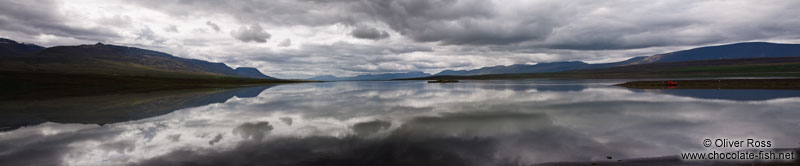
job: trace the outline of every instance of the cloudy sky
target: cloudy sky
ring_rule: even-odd
[[[616,61],[636,56],[642,56],[701,46],[748,41],[760,41],[800,43],[800,1],[772,0],[722,1],[672,0],[666,1],[524,0],[238,0],[25,0],[0,0],[0,37],[46,46],[92,44],[97,42],[146,48],[166,52],[177,56],[226,63],[231,66],[252,66],[269,75],[281,78],[305,78],[316,75],[352,76],[356,74],[419,71],[434,73],[446,69],[470,69],[488,66],[578,60],[592,63]]]

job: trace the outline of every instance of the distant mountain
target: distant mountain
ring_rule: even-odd
[[[248,67],[239,67],[235,69],[236,74],[243,77],[254,78],[272,79],[276,79],[275,78],[265,75],[258,70],[259,69]]]
[[[568,62],[564,62],[542,63],[531,65],[518,64],[507,66],[500,66],[484,67],[479,69],[469,70],[446,70],[434,75],[473,75],[496,74],[525,73],[559,72],[557,71],[588,69],[596,66],[578,61],[570,61]]]
[[[619,73],[658,72],[672,74],[679,72],[719,71],[744,73],[747,72],[790,72],[800,70],[800,56],[793,57],[778,57],[756,58],[721,59],[673,62],[638,64],[598,69],[584,70],[576,70],[565,72],[563,73],[587,73],[596,74]]]
[[[221,76],[274,79],[261,73],[253,68],[243,68],[235,70],[223,63],[215,63],[201,60],[176,57],[166,53],[138,48],[103,44],[71,46],[59,46],[42,49],[36,45],[22,46],[11,40],[5,39],[1,41],[11,44],[3,44],[2,55],[0,59],[0,70],[25,71],[60,73],[100,74],[123,75],[181,77],[194,75]]]
[[[42,50],[46,48],[37,45],[25,43],[20,43],[12,40],[1,38],[0,39],[0,57],[7,56],[15,56],[30,55]]]
[[[486,67],[470,70],[445,70],[434,75],[440,76],[445,75],[473,75],[496,74],[533,73],[560,72],[560,71],[577,70],[597,69],[632,65],[656,63],[696,61],[701,60],[733,59],[750,58],[790,57],[795,56],[800,56],[800,44],[781,44],[762,42],[749,42],[745,43],[740,43],[716,46],[704,47],[648,56],[636,57],[623,61],[611,63],[592,64],[576,61],[563,62],[541,63],[533,65],[527,65],[519,64],[507,66],[498,66]]]
[[[716,46],[704,47],[655,55],[647,57],[632,63],[633,64],[659,63],[670,62],[678,62],[704,60],[727,59],[754,58],[783,57],[800,56],[800,44],[781,44],[762,42],[747,42],[745,43],[740,43]]]
[[[476,79],[480,80],[507,79],[530,79],[553,78],[582,79],[594,79],[623,78],[627,79],[634,78],[698,78],[703,77],[710,78],[733,77],[800,77],[800,56],[793,57],[755,58],[726,59],[704,60],[677,62],[672,62],[639,64],[597,69],[581,70],[577,70],[549,73],[525,73],[458,76],[447,75],[415,78],[405,80],[453,80]],[[789,86],[787,85],[775,85],[778,86]]]
[[[327,81],[370,81],[383,80],[402,79],[409,78],[424,77],[431,76],[431,74],[426,73],[418,71],[412,71],[414,72],[400,73],[396,73],[374,74],[359,75],[352,77],[339,77],[328,75],[319,76],[308,78],[308,80]]]
[[[309,80],[326,81],[340,81],[345,79],[343,78],[338,77],[331,75],[320,75],[322,76],[317,76],[306,79]]]

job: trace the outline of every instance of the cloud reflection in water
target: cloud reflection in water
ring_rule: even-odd
[[[390,165],[498,165],[518,163],[526,164],[565,161],[584,161],[605,160],[606,155],[621,159],[676,155],[680,152],[705,150],[700,143],[704,138],[757,138],[774,140],[776,147],[787,148],[798,147],[800,120],[800,98],[795,97],[753,101],[709,99],[635,91],[609,86],[605,83],[558,81],[545,82],[529,81],[482,81],[451,84],[427,84],[423,82],[346,82],[284,85],[273,87],[257,95],[233,98],[221,103],[183,109],[158,117],[101,126],[91,125],[46,123],[0,133],[0,162],[18,165],[236,165]]]

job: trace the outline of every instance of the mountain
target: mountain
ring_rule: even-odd
[[[0,70],[15,71],[28,71],[58,73],[83,74],[123,75],[140,76],[180,77],[195,76],[225,76],[274,79],[261,73],[253,68],[243,68],[239,70],[235,70],[223,63],[215,63],[201,60],[176,57],[166,53],[132,47],[118,46],[99,43],[93,45],[61,46],[46,48],[31,45],[19,44],[11,40],[3,39],[2,55],[0,59]]]
[[[339,77],[328,75],[319,76],[308,78],[308,80],[327,81],[371,81],[382,80],[403,79],[407,78],[426,77],[432,75],[419,71],[412,71],[414,72],[400,73],[396,73],[374,74],[359,75],[352,77]]]
[[[306,79],[309,80],[326,81],[340,81],[345,79],[343,78],[338,77],[331,75],[320,75],[322,76],[317,76]]]
[[[434,75],[453,75],[457,76],[468,75],[501,74],[528,73],[544,73],[577,70],[597,69],[633,65],[657,63],[694,61],[706,60],[729,59],[754,58],[762,58],[785,57],[800,56],[800,44],[781,44],[762,42],[747,42],[732,44],[715,46],[703,47],[649,56],[635,57],[624,61],[609,63],[593,64],[589,64],[577,61],[562,62],[542,63],[531,65],[515,64],[517,65],[485,67],[471,70],[445,70]]]
[[[518,64],[507,66],[500,66],[484,67],[479,69],[471,70],[445,70],[434,75],[473,75],[496,74],[525,73],[534,73],[551,72],[555,72],[569,70],[588,69],[596,66],[578,61],[569,61],[567,62],[539,63],[540,64],[530,65]]]
[[[239,67],[235,69],[236,74],[243,77],[254,78],[270,79],[274,79],[276,78],[265,75],[258,70],[259,69],[248,67]]]
[[[800,44],[780,44],[764,42],[748,42],[744,43],[740,43],[724,45],[705,47],[679,51],[669,53],[653,55],[632,63],[635,64],[658,63],[671,62],[678,62],[703,60],[726,59],[755,58],[783,57],[800,56]]]
[[[25,43],[20,43],[12,40],[1,38],[0,39],[0,57],[7,56],[17,56],[28,55],[33,54],[44,49],[46,48],[37,45]]]
[[[462,80],[466,79],[485,80],[499,79],[503,80],[508,79],[537,79],[546,78],[550,79],[555,78],[578,79],[597,79],[622,78],[626,79],[635,78],[698,78],[703,77],[710,78],[733,77],[800,77],[800,56],[793,57],[744,58],[736,59],[723,59],[657,63],[639,64],[597,69],[579,70],[545,73],[523,73],[458,76],[446,75],[404,79],[405,80]]]

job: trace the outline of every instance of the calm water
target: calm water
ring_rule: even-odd
[[[715,150],[703,146],[702,141],[707,138],[754,139],[771,140],[774,148],[798,148],[800,142],[800,91],[782,90],[633,90],[611,86],[621,80],[528,80],[524,81],[471,81],[449,84],[429,84],[420,81],[398,82],[343,82],[296,84],[241,89],[113,95],[0,102],[4,110],[0,119],[4,128],[0,135],[0,165],[178,165],[474,165],[535,164],[566,161],[580,162],[608,161],[607,156],[613,156],[613,160],[673,156],[683,152]],[[734,151],[738,148],[721,148],[717,150]]]

